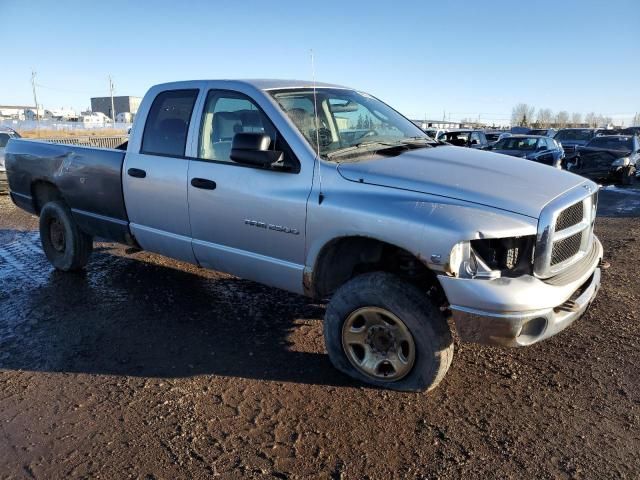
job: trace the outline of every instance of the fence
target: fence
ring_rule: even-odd
[[[103,148],[115,148],[128,140],[126,134],[121,136],[108,136],[103,137],[97,136],[60,137],[37,138],[29,139],[30,140],[34,140],[51,143],[56,143]]]
[[[69,122],[57,121],[49,119],[45,119],[38,121],[24,120],[0,119],[0,126],[9,127],[15,130],[22,131],[28,131],[49,130],[69,132],[70,131],[83,131],[116,130],[126,131],[133,125],[130,123],[113,123],[93,124],[78,122]]]

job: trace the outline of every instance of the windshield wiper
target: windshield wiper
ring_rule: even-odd
[[[367,142],[361,142],[357,144],[350,146],[341,148],[326,154],[326,158],[329,159],[337,157],[355,151],[362,149],[364,147],[368,147],[376,145],[379,145],[385,148],[375,149],[370,150],[374,152],[385,150],[393,148],[405,148],[408,146],[402,142],[397,142],[393,143],[381,141],[369,141]]]

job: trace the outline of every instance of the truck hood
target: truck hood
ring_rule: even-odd
[[[342,177],[350,181],[383,186],[451,198],[509,211],[534,218],[538,218],[544,206],[558,196],[585,181],[582,177],[528,160],[460,147],[442,146],[409,151],[393,157],[378,156],[369,160],[338,164],[338,171]]]

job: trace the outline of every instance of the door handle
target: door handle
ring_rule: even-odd
[[[191,185],[196,188],[204,189],[208,190],[212,190],[216,189],[216,182],[215,182],[211,180],[200,178],[192,178],[191,181]]]
[[[146,171],[141,169],[133,168],[129,168],[127,172],[129,176],[130,176],[138,178],[145,178],[146,176]]]

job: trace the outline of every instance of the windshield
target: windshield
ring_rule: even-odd
[[[631,137],[605,136],[597,137],[590,141],[587,145],[589,147],[593,147],[609,149],[616,150],[632,150],[632,141]]]
[[[537,142],[537,138],[531,138],[507,137],[509,138],[504,138],[496,143],[493,147],[497,150],[534,150],[536,146]]]
[[[502,132],[485,132],[485,136],[488,141],[490,142],[497,141],[500,137],[502,134]]]
[[[318,144],[320,155],[328,160],[344,154],[351,156],[370,156],[377,151],[386,147],[404,145],[405,143],[432,142],[425,132],[390,107],[368,94],[345,89],[317,88],[315,102],[313,88],[278,90],[270,92],[282,109],[289,117],[315,151]],[[315,104],[318,108],[317,120],[315,113]]]
[[[577,140],[582,141],[591,139],[593,135],[593,131],[588,129],[569,129],[567,130],[560,130],[554,138],[561,141],[566,140]]]

